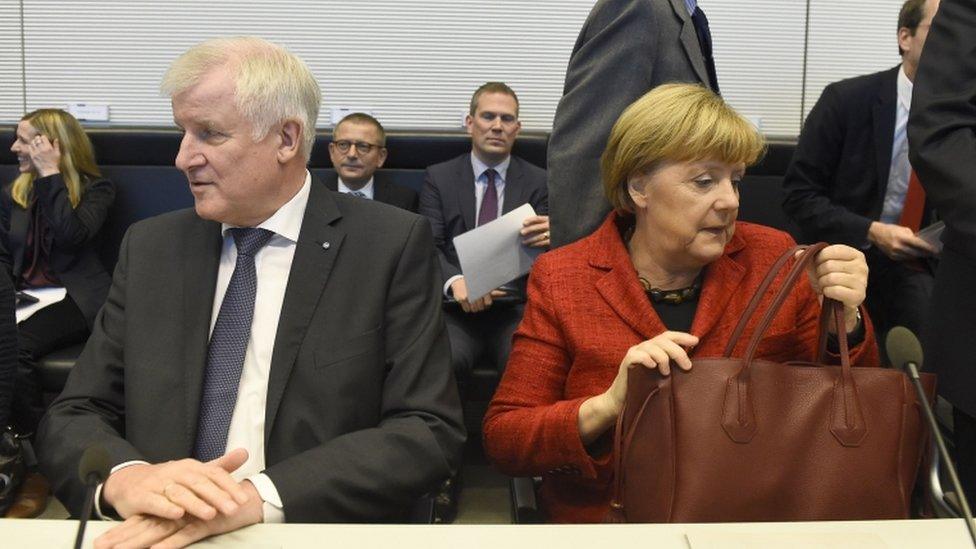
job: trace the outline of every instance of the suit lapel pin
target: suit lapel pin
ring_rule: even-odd
[[[330,242],[326,241],[327,242],[323,242],[321,245],[324,250],[328,250],[329,249],[331,245]]]

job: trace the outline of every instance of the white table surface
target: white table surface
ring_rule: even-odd
[[[935,520],[849,522],[621,525],[349,525],[257,525],[200,543],[199,547],[290,548],[318,547],[368,549],[482,549],[585,549],[684,549],[719,548],[726,549],[784,547],[791,549],[824,548],[972,548],[963,520]],[[4,519],[0,522],[0,548],[72,548],[77,522],[66,520],[28,520]],[[89,524],[84,545],[89,548],[94,537],[111,527],[113,523],[95,521]]]

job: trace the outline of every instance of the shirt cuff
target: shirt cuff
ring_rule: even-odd
[[[445,297],[452,298],[453,296],[451,292],[451,286],[453,282],[459,279],[463,278],[463,275],[454,275],[448,279],[444,285],[443,289],[443,293]]]
[[[94,509],[99,519],[112,521],[116,520],[116,516],[103,512],[100,505],[102,490],[105,483],[100,483],[96,488],[94,495]],[[149,465],[149,462],[141,460],[132,460],[114,466],[110,471],[109,476],[119,470],[129,466],[142,464]]]
[[[285,518],[283,505],[278,492],[275,486],[269,477],[263,473],[258,473],[247,478],[253,485],[263,501],[263,523],[285,523]]]

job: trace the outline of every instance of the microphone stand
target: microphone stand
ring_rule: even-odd
[[[964,492],[962,488],[953,462],[950,457],[933,412],[920,381],[919,374],[916,363],[909,361],[904,365],[917,393],[930,429],[936,442],[939,453],[946,466],[952,486],[957,494],[964,520],[974,547],[976,547],[976,529],[974,529],[974,520]]]
[[[86,477],[86,494],[74,545],[74,549],[81,549],[84,538],[86,526],[93,509],[93,502],[96,487],[100,479],[98,473],[92,472]]]

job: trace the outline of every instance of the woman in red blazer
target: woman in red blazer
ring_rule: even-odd
[[[541,507],[552,522],[593,522],[602,520],[609,510],[612,429],[626,394],[626,372],[633,367],[656,368],[668,376],[672,365],[689,370],[691,357],[720,356],[740,316],[773,261],[795,243],[785,232],[737,221],[739,184],[746,166],[755,162],[765,149],[763,139],[753,126],[708,89],[684,83],[658,87],[627,108],[615,125],[603,158],[604,190],[615,209],[596,232],[583,240],[540,256],[531,273],[524,319],[515,335],[510,361],[484,420],[484,444],[490,460],[505,473],[516,476],[542,476]],[[878,351],[869,321],[860,311],[867,283],[867,267],[862,253],[847,246],[829,246],[819,254],[806,279],[797,284],[762,341],[757,356],[777,361],[814,359],[821,295],[833,298],[845,304],[845,327],[853,344],[852,363],[859,365],[878,365]],[[741,356],[756,322],[749,324],[733,355]]]

